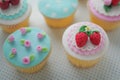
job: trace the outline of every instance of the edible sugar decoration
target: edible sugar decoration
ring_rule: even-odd
[[[88,40],[89,40],[90,40],[92,44],[97,45],[99,45],[101,39],[101,35],[100,35],[99,31],[93,31],[87,26],[83,25],[83,27],[82,25],[79,31],[75,36],[76,45],[80,48],[81,47],[85,46]],[[90,39],[88,39],[88,38],[89,38]]]
[[[40,52],[42,51],[42,47],[41,46],[37,46],[37,51]]]
[[[31,42],[28,40],[21,39],[21,41],[20,41],[22,45],[24,45],[26,47],[30,47],[31,46]]]
[[[107,12],[111,11],[112,7],[116,6],[120,6],[120,0],[104,0],[104,8],[106,12]]]
[[[31,46],[31,42],[29,40],[25,40],[24,45],[26,47],[30,47]]]
[[[22,61],[23,61],[23,64],[29,64],[30,62],[30,58],[28,57],[24,57]]]
[[[15,56],[17,52],[16,48],[12,48],[10,55],[10,58],[16,57]]]
[[[38,33],[37,36],[38,39],[43,39],[41,38],[45,37],[46,33],[44,32],[42,33]]]
[[[36,49],[38,52],[44,52],[48,51],[48,49],[44,47],[41,47],[39,44]]]
[[[29,28],[21,28],[20,30],[22,35],[25,35],[26,33],[31,31],[31,29]]]
[[[13,42],[15,38],[13,37],[15,36],[11,35],[8,37],[8,42]]]
[[[49,50],[47,48],[43,47],[42,50],[42,52],[47,52]]]
[[[0,7],[2,10],[6,10],[11,6],[9,5],[16,6],[20,3],[20,0],[0,0]]]
[[[30,62],[32,62],[35,58],[36,57],[32,54],[29,56],[27,56],[22,59],[23,64],[30,64]]]

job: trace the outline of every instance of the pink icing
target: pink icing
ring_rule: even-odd
[[[22,61],[23,61],[23,64],[29,64],[30,62],[30,58],[28,57],[24,57]]]
[[[13,42],[14,40],[14,36],[12,35],[8,38],[9,42]]]
[[[40,52],[42,51],[42,47],[41,46],[37,46],[37,51]]]
[[[43,37],[44,36],[40,33],[37,34],[38,39],[42,39]]]
[[[96,10],[93,5],[92,0],[89,0],[88,5],[91,7],[89,7],[92,12],[93,14],[94,12],[94,15],[101,19],[109,21],[116,21],[120,20],[120,15],[118,16],[106,16],[103,14],[101,14],[97,11]]]
[[[23,35],[27,33],[25,32],[27,32],[25,28],[21,28],[20,30]]]
[[[72,39],[71,41],[71,36],[74,34],[72,32],[76,31],[76,27],[79,27],[80,25],[81,24],[77,24],[77,26],[72,27],[72,28],[68,33],[67,41],[68,43],[69,48],[77,54],[85,55],[88,56],[86,55],[91,55],[95,54],[101,50],[103,49],[105,41],[104,43],[104,41],[105,37],[103,35],[105,34],[102,30],[98,28],[98,31],[100,31],[101,37],[101,41],[99,45],[94,48],[90,50],[85,50],[87,49],[83,50],[82,48],[78,48],[77,45],[74,45]],[[95,26],[93,28],[97,26],[98,25],[96,25],[89,23],[85,23],[82,25],[86,24],[90,24],[88,25]]]
[[[111,5],[112,1],[113,0],[104,0],[104,4],[108,6]]]
[[[12,54],[16,54],[17,52],[16,48],[12,48]]]
[[[29,40],[25,40],[24,44],[25,46],[26,47],[30,47],[31,45],[30,41]]]

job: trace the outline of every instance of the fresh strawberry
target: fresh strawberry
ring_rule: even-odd
[[[99,32],[93,32],[90,36],[90,41],[95,45],[99,45],[101,38],[101,36]]]
[[[18,5],[20,2],[20,0],[10,0],[10,3],[14,6]]]
[[[119,4],[120,0],[112,0],[112,4],[113,6],[117,6]]]
[[[78,33],[77,33],[75,37],[76,43],[78,47],[82,47],[87,43],[88,39],[88,37],[86,33],[84,32],[80,32]]]
[[[5,10],[9,8],[9,0],[0,0],[0,8],[3,10]]]

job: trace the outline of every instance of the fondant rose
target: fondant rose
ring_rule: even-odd
[[[24,57],[22,61],[23,61],[23,64],[29,64],[30,62],[30,58],[28,57]]]
[[[14,56],[17,52],[15,48],[12,48],[12,54],[14,54]]]
[[[37,51],[40,52],[42,51],[42,47],[41,46],[37,46]]]
[[[12,35],[8,38],[9,42],[13,42],[14,40],[14,36]]]
[[[27,32],[25,28],[21,28],[20,30],[23,35],[27,33],[25,32]]]
[[[43,38],[43,34],[39,33],[37,35],[38,39],[42,39]]]
[[[108,6],[111,5],[112,1],[113,0],[104,0],[104,4]]]
[[[28,40],[27,39],[24,43],[25,48],[26,47],[30,47],[31,46],[31,42]]]

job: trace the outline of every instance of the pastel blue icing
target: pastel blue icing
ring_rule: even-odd
[[[27,0],[23,0],[22,3],[23,1],[22,8],[18,11],[19,12],[12,15],[8,15],[10,16],[2,14],[0,12],[0,18],[6,20],[12,20],[18,18],[23,15],[24,15],[24,14],[27,10],[28,7]]]
[[[69,16],[74,13],[78,5],[78,0],[40,0],[39,5],[39,9],[42,14],[48,17],[53,18],[64,18]]]
[[[46,36],[40,40],[37,38],[37,34],[39,33],[43,33],[44,31],[40,29],[36,28],[31,28],[31,32],[29,32],[24,35],[21,34],[20,30],[18,30],[12,34],[10,35],[12,35],[16,38],[15,39],[14,43],[10,43],[9,44],[8,39],[6,39],[3,46],[3,50],[5,58],[12,64],[19,67],[26,68],[32,67],[42,62],[48,55],[50,51],[50,46],[51,48],[50,44],[51,45],[49,36],[46,34]],[[32,60],[30,64],[23,64],[22,60],[24,56],[25,57],[31,55],[29,54],[33,54],[35,55],[35,59],[33,61]],[[20,43],[21,38],[22,39],[25,39],[30,40],[31,44],[31,47],[30,48],[26,48],[25,46]],[[41,52],[39,53],[36,49],[36,48],[38,45],[42,45],[41,46],[46,48],[49,49],[45,52]],[[17,50],[17,54],[14,56],[16,57],[10,58],[9,54],[10,56],[11,50],[12,48],[16,48]]]

